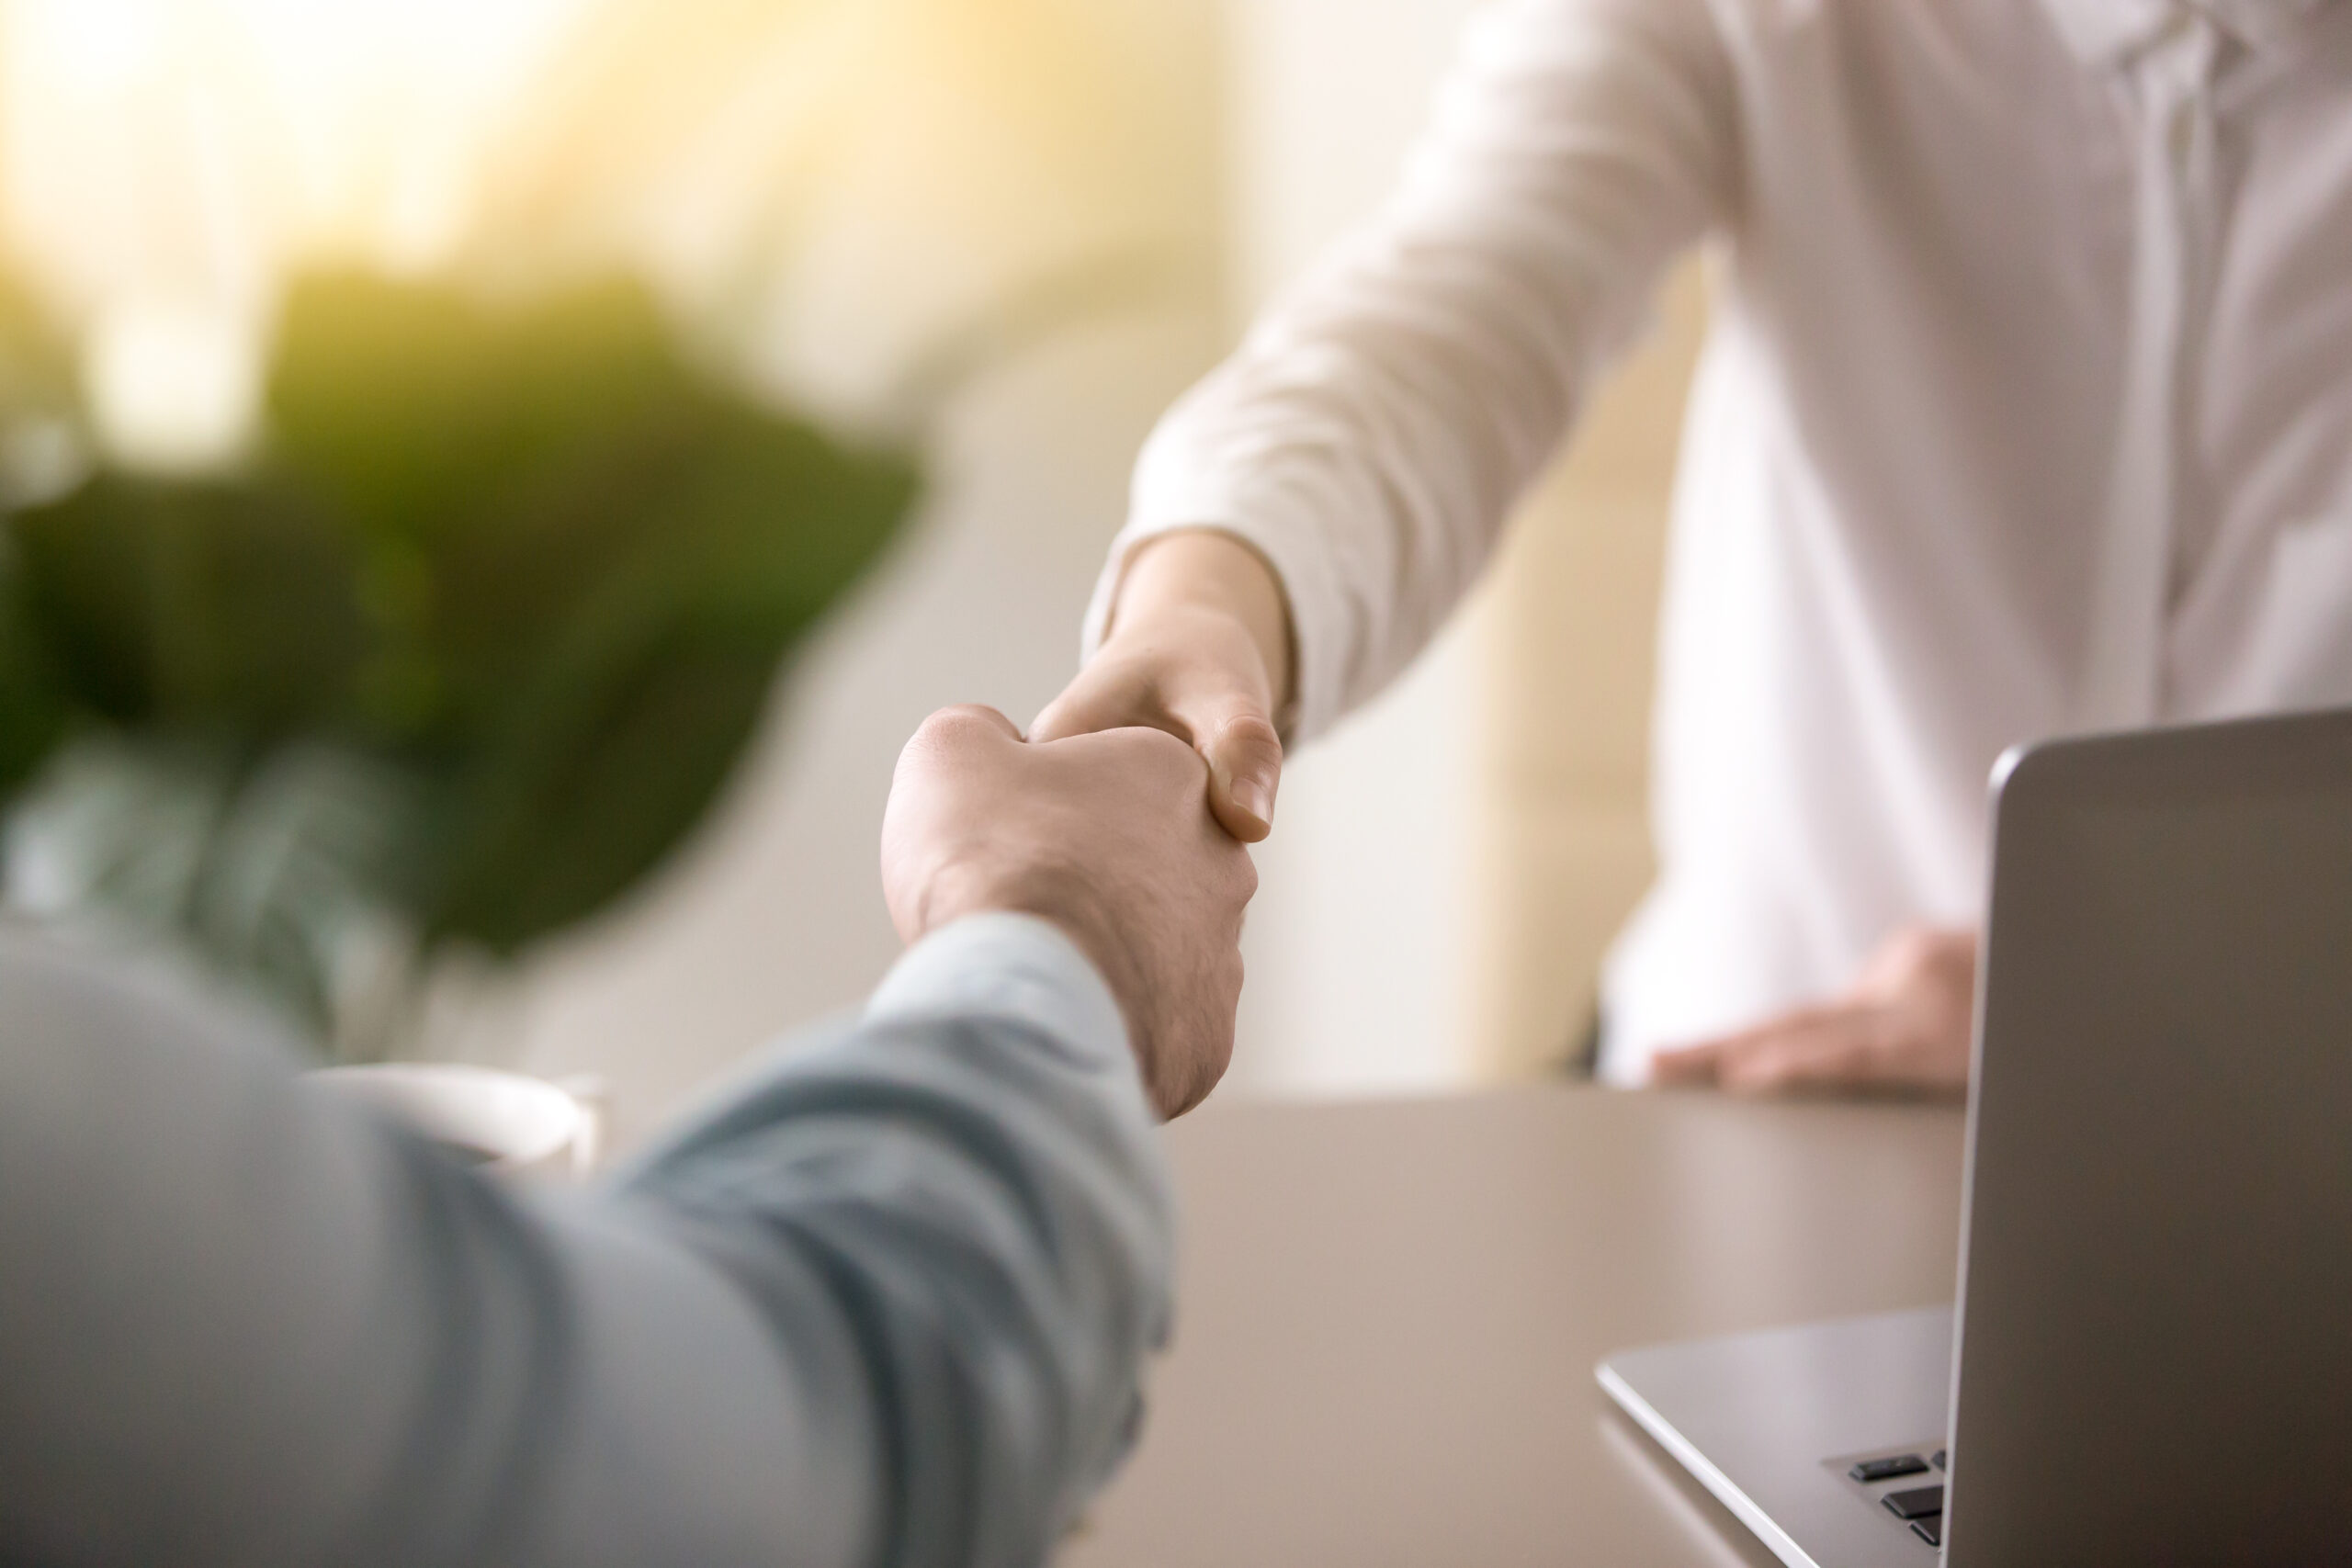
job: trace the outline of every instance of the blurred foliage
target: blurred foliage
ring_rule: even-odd
[[[70,347],[37,302],[11,278],[0,273],[0,411],[14,422],[40,416],[58,417],[72,413],[74,402],[73,357]]]
[[[757,406],[684,364],[645,290],[617,280],[500,310],[448,288],[342,274],[310,276],[290,292],[268,371],[260,455],[232,478],[175,481],[104,470],[0,522],[0,791],[11,798],[10,889],[36,908],[97,910],[163,931],[280,999],[325,1037],[355,942],[390,931],[420,952],[462,942],[501,956],[602,909],[646,877],[702,818],[754,734],[781,659],[883,549],[914,502],[919,475],[905,454],[852,450],[808,424]],[[17,419],[53,407],[37,316],[0,296],[0,396]]]

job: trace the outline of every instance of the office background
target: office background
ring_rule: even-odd
[[[734,373],[855,428],[891,428],[924,355],[992,306],[1041,299],[1050,309],[948,399],[930,430],[931,494],[917,525],[796,660],[752,755],[688,848],[625,905],[504,970],[443,964],[414,1049],[605,1079],[625,1135],[776,1032],[857,998],[897,951],[876,886],[873,843],[892,757],[921,716],[944,702],[986,700],[1025,720],[1071,671],[1080,612],[1122,509],[1127,466],[1157,412],[1236,337],[1252,311],[1382,195],[1424,112],[1471,0],[8,0],[0,57],[6,240],[24,267],[83,323],[82,374],[110,443],[139,462],[197,468],[240,437],[276,276],[291,261],[327,255],[416,269],[458,255],[548,259],[599,246],[627,254],[687,317],[723,323]],[[1248,939],[1250,981],[1228,1096],[1353,1095],[1435,1089],[1551,1070],[1586,1023],[1599,953],[1647,877],[1643,759],[1659,539],[1681,391],[1702,308],[1695,272],[1674,281],[1656,331],[1514,531],[1501,570],[1418,669],[1373,708],[1293,761]]]

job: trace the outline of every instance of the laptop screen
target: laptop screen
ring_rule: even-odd
[[[2333,715],[2062,744],[2028,753],[2005,781],[1996,815],[1994,892],[1982,1005],[1946,1545],[1955,1564],[2343,1561],[2352,1540],[2352,715]]]

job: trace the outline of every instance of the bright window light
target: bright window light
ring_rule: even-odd
[[[108,311],[90,338],[85,367],[90,399],[103,437],[113,454],[130,465],[155,470],[181,471],[207,468],[234,454],[243,445],[257,406],[259,367],[257,335],[248,323],[232,316],[186,306],[125,303]]]

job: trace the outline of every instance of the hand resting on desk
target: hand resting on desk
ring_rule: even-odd
[[[1812,1089],[1864,1088],[1959,1091],[1968,1084],[1978,940],[1974,931],[1916,928],[1900,932],[1881,948],[1852,989],[1829,1002],[1804,1008],[1743,1031],[1657,1055],[1652,1080],[1661,1086],[1714,1085],[1733,1093],[1761,1094]]]

